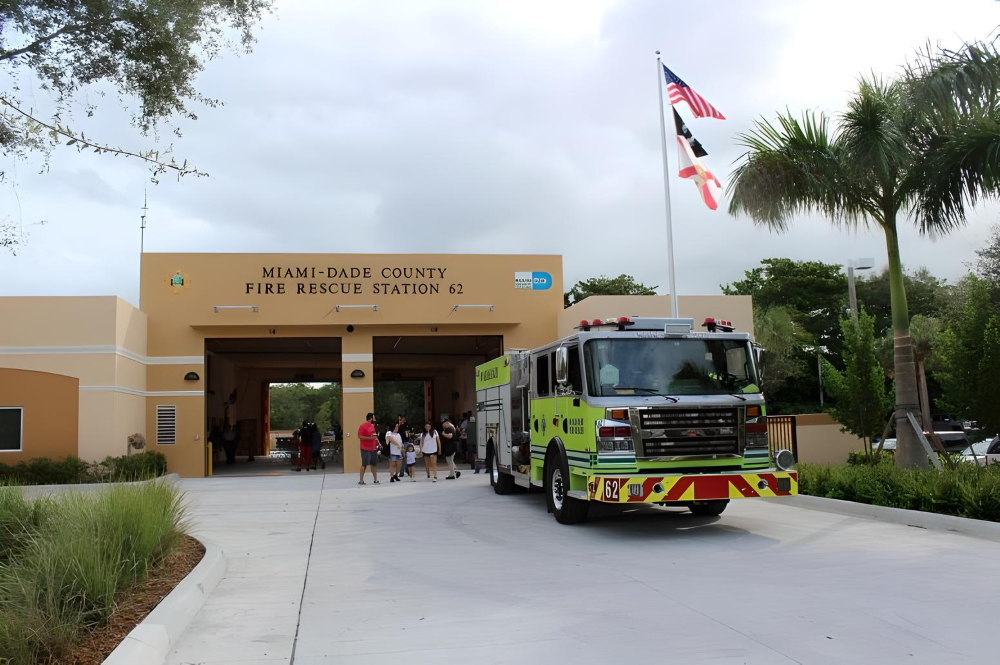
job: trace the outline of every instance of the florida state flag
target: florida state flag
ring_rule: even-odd
[[[707,156],[707,152],[700,143],[692,134],[675,109],[673,111],[677,135],[679,159],[679,177],[693,179],[704,202],[709,209],[716,210],[721,197],[722,189],[720,182],[710,171],[701,164],[698,158]]]

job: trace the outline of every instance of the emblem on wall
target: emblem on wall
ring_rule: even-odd
[[[552,277],[549,273],[536,271],[536,272],[514,272],[515,289],[532,290],[547,290],[551,288],[553,282]]]
[[[175,293],[180,292],[188,284],[189,280],[188,276],[183,273],[178,269],[174,274],[169,277],[167,281],[168,285],[172,288]]]

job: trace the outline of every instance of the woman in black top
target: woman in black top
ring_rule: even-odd
[[[442,453],[448,464],[449,470],[449,474],[445,479],[455,479],[461,476],[460,471],[457,471],[454,460],[457,448],[458,438],[458,434],[456,429],[449,419],[445,419],[442,424],[441,441]]]

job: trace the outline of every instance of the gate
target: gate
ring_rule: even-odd
[[[777,452],[783,449],[791,451],[796,462],[798,461],[796,416],[767,416],[768,441],[769,453],[772,460]]]

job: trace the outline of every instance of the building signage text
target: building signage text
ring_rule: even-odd
[[[272,295],[320,295],[335,294],[358,295],[436,295],[443,292],[458,295],[464,294],[464,285],[447,279],[448,268],[424,267],[385,267],[381,268],[361,267],[344,268],[307,266],[303,267],[262,267],[260,281],[245,282],[245,294]]]

